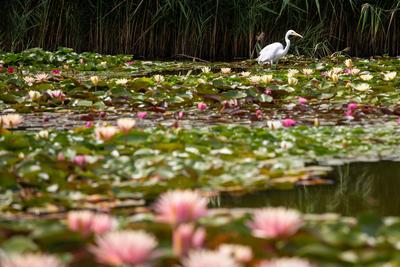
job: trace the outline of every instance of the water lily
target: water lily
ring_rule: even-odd
[[[30,76],[27,76],[23,78],[23,79],[28,86],[32,86],[33,84],[36,80],[35,78]]]
[[[44,73],[38,73],[40,74],[36,74],[35,77],[36,81],[38,82],[42,82],[47,80],[49,76],[48,74]]]
[[[9,74],[13,74],[15,72],[15,68],[10,66],[10,67],[7,68],[7,73]]]
[[[51,73],[54,75],[60,75],[61,74],[61,70],[55,69],[56,70],[52,70]]]
[[[78,166],[83,166],[87,163],[86,156],[84,155],[77,155],[73,158],[72,162]]]
[[[327,73],[328,77],[333,81],[331,82],[337,83],[339,80],[339,75],[336,73],[332,71],[330,71]]]
[[[114,218],[107,214],[100,213],[96,213],[91,211],[70,211],[67,216],[67,223],[68,227],[71,231],[78,232],[85,236],[92,234],[99,234],[97,235],[103,234],[112,230],[117,226],[117,222]]]
[[[131,118],[121,118],[117,120],[117,125],[119,129],[121,132],[126,134],[127,133],[136,125],[136,120],[135,120]]]
[[[96,86],[98,85],[99,81],[100,80],[98,76],[91,76],[90,79],[93,85]]]
[[[124,78],[120,79],[118,79],[114,82],[118,85],[126,85],[128,83],[128,79]]]
[[[198,249],[202,247],[205,239],[206,233],[204,228],[196,229],[193,224],[181,224],[173,230],[173,251],[175,255],[179,257],[186,256],[190,249]]]
[[[251,74],[251,72],[247,72],[243,71],[239,74],[243,77],[249,77]]]
[[[116,127],[112,126],[97,126],[95,130],[95,135],[98,140],[107,141],[114,137],[118,132],[118,130]]]
[[[208,82],[204,79],[202,78],[200,78],[196,81],[200,84],[204,84]]]
[[[363,92],[366,91],[370,90],[370,88],[371,88],[369,84],[365,83],[361,83],[361,84],[354,85],[353,87],[355,90]]]
[[[50,97],[54,98],[60,101],[64,101],[65,99],[65,94],[60,90],[48,90],[47,93]]]
[[[288,209],[280,207],[276,208],[266,208],[258,210],[254,213],[252,221],[248,224],[252,232],[255,237],[264,238],[277,238],[290,236],[296,233],[303,225],[303,221],[300,213],[295,210]]]
[[[49,132],[46,130],[42,130],[38,132],[36,136],[38,139],[48,139],[49,137]]]
[[[257,84],[261,81],[261,77],[259,76],[251,76],[248,78],[251,83],[253,84]]]
[[[309,68],[304,68],[302,71],[304,75],[309,76],[313,74],[314,72],[314,70]]]
[[[158,75],[154,75],[154,77],[153,77],[156,83],[160,83],[164,81],[164,76],[162,75],[156,74]]]
[[[207,109],[207,104],[203,103],[205,102],[201,102],[197,104],[198,109],[201,111],[203,111]]]
[[[252,249],[248,246],[241,245],[235,244],[223,244],[219,246],[218,251],[220,253],[224,255],[229,256],[239,262],[241,262],[245,263],[251,261],[253,258],[253,254]]]
[[[148,113],[144,111],[145,112],[139,112],[137,113],[137,117],[140,119],[145,119],[147,117]]]
[[[342,72],[344,70],[342,68],[338,67],[334,67],[333,69],[332,67],[332,71],[334,74],[338,74]]]
[[[316,267],[315,265],[304,259],[298,258],[277,258],[279,259],[275,259],[261,262],[257,267]]]
[[[217,251],[203,250],[196,250],[191,252],[190,252],[188,257],[183,260],[183,267],[239,267],[240,265],[231,257],[221,253]]]
[[[209,67],[202,67],[201,70],[203,73],[209,73],[211,70],[211,68]]]
[[[23,119],[19,114],[8,114],[0,116],[0,123],[2,127],[8,128],[12,128],[16,126],[17,126],[22,123]]]
[[[287,75],[287,77],[293,77],[300,72],[296,69],[289,69]]]
[[[360,69],[356,68],[352,68],[351,70],[351,74],[354,75],[358,75],[360,73]]]
[[[282,127],[282,122],[278,120],[269,120],[271,121],[267,121],[267,124],[268,128],[273,129],[277,129]]]
[[[298,79],[297,79],[293,77],[288,77],[288,84],[291,85],[297,85],[298,83]]]
[[[262,75],[260,78],[263,83],[270,83],[273,79],[273,75]]]
[[[302,97],[298,97],[298,103],[301,105],[305,105],[309,102],[308,101],[307,99]]]
[[[177,225],[177,224],[194,222],[201,217],[207,215],[207,206],[208,202],[207,198],[202,197],[198,192],[187,190],[176,190],[174,191],[170,191],[165,193],[160,196],[155,205],[155,210],[157,214],[160,221],[168,223],[172,225]]]
[[[231,72],[231,68],[221,68],[221,73],[226,74],[232,73]]]
[[[364,75],[360,75],[360,79],[364,81],[368,81],[372,79],[374,77],[370,74],[362,74]]]
[[[354,66],[353,65],[352,59],[346,59],[344,63],[345,63],[346,67],[350,69]]]
[[[3,267],[59,267],[64,267],[65,265],[60,262],[56,257],[50,255],[42,254],[34,254],[28,253],[26,254],[14,254],[2,256],[0,266]]]
[[[40,99],[41,95],[42,94],[38,91],[35,91],[31,90],[28,92],[28,96],[30,100],[35,101],[39,99]]]
[[[282,125],[285,127],[291,127],[295,125],[296,123],[296,121],[292,119],[288,118],[290,119],[286,119],[282,120]]]
[[[384,75],[384,79],[385,81],[389,81],[395,79],[395,78],[397,74],[397,72],[389,72],[382,74]]]
[[[153,236],[143,231],[133,231],[127,230],[125,231],[117,231],[109,232],[101,236],[96,236],[96,246],[92,246],[90,250],[96,257],[98,262],[106,265],[117,266],[135,266],[144,265],[150,261],[155,257],[155,249],[158,243]]]

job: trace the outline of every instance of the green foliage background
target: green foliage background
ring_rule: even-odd
[[[256,35],[261,32],[265,32],[265,39],[259,44],[282,40],[285,32],[289,29],[294,29],[305,36],[304,40],[296,42],[295,51],[309,56],[324,56],[350,47],[350,54],[360,56],[383,54],[398,55],[400,51],[400,43],[398,39],[400,32],[399,22],[400,0],[372,1],[347,0],[177,0],[10,0],[0,0],[0,47],[4,50],[18,51],[37,46],[47,49],[55,49],[59,46],[71,47],[79,51],[94,51],[104,53],[127,53],[149,58],[174,58],[181,54],[210,59],[230,59],[255,57]]]

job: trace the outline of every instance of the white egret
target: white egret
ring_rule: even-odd
[[[297,36],[301,38],[303,38],[304,37],[297,33],[293,30],[289,30],[285,35],[286,47],[284,48],[282,44],[278,42],[273,43],[265,47],[260,51],[259,56],[257,60],[259,64],[263,64],[270,63],[272,67],[273,62],[277,64],[280,58],[284,56],[288,53],[290,47],[290,43],[289,36],[294,35],[292,36]]]

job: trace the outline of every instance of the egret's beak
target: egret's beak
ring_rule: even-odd
[[[293,35],[298,37],[303,38],[303,36],[295,32],[294,31]]]

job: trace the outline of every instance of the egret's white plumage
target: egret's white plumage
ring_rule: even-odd
[[[301,35],[292,30],[290,30],[285,34],[286,47],[285,47],[280,43],[278,42],[268,45],[261,50],[257,59],[258,63],[260,64],[264,64],[269,63],[272,65],[273,63],[277,63],[281,57],[285,56],[288,52],[290,47],[290,41],[289,36],[293,35],[296,36],[303,38]]]

